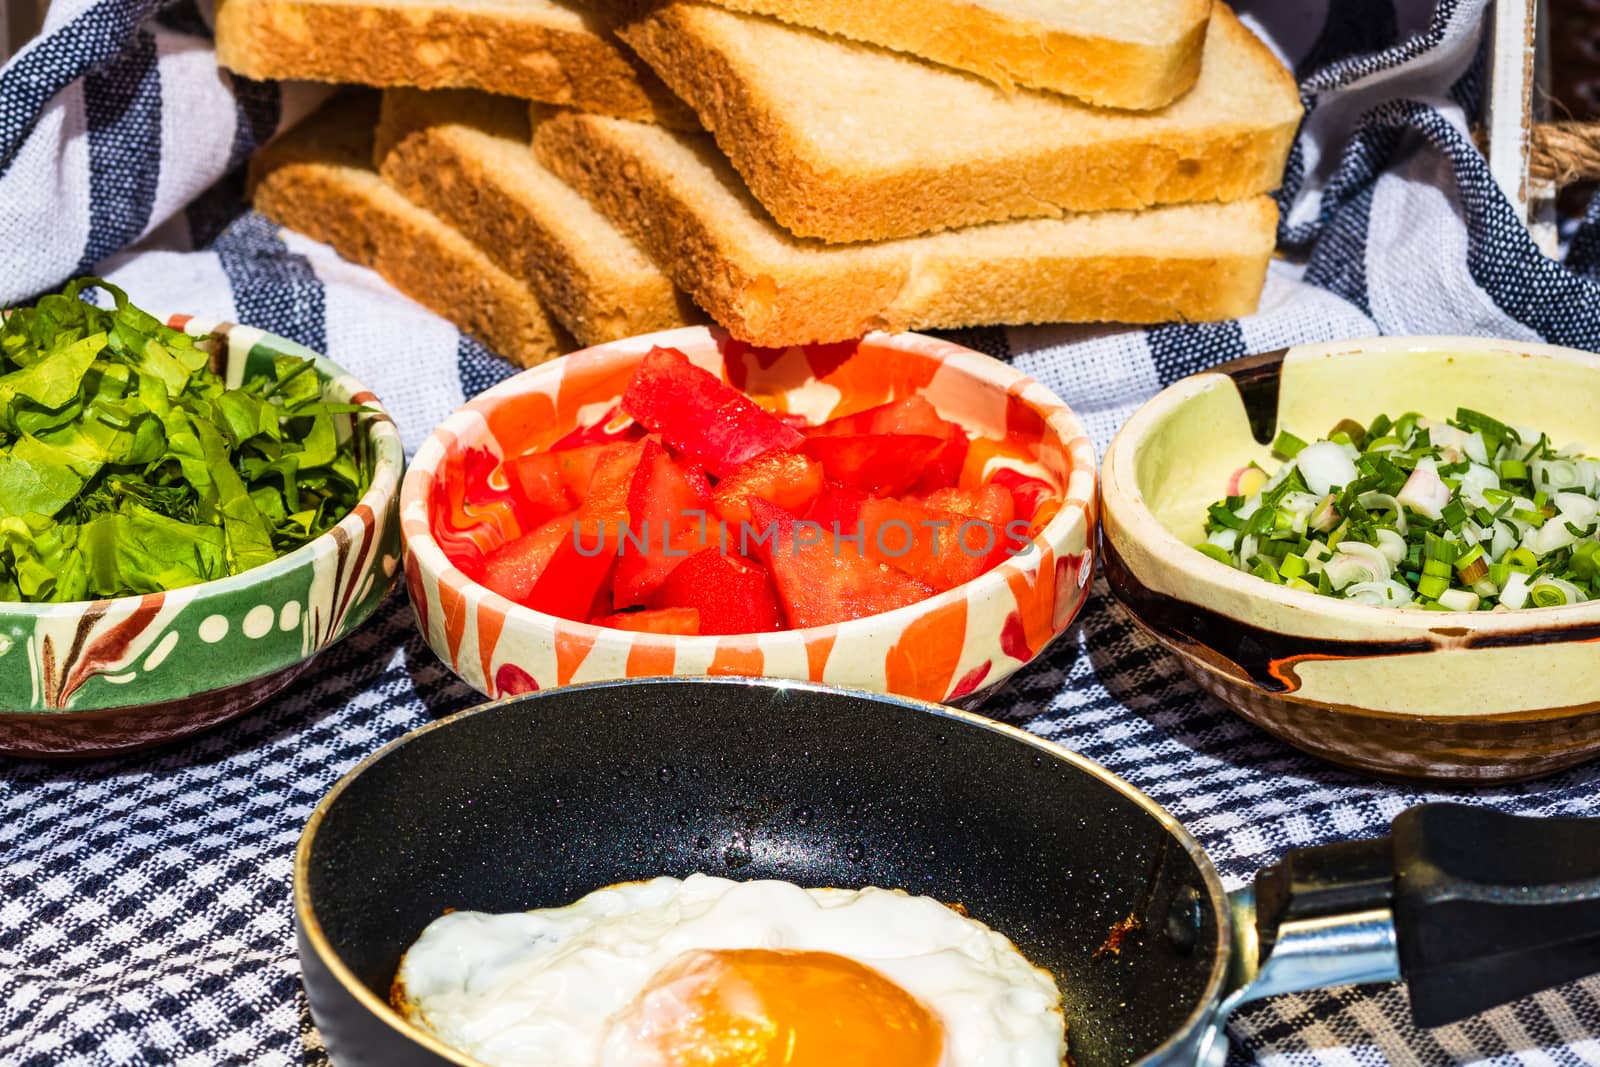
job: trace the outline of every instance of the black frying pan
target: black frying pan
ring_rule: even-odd
[[[663,874],[785,879],[809,886],[892,886],[962,904],[1058,978],[1077,1064],[1222,1062],[1221,1024],[1235,1003],[1269,993],[1407,974],[1419,1022],[1432,1026],[1600,967],[1600,820],[1525,820],[1457,806],[1419,807],[1397,821],[1395,838],[1297,851],[1230,900],[1196,841],[1153,802],[1097,765],[1021,731],[934,705],[793,683],[738,679],[669,679],[568,687],[463,712],[390,744],[340,782],[314,813],[297,852],[295,898],[301,957],[312,1014],[339,1067],[470,1064],[392,1014],[385,999],[403,950],[447,907],[499,912],[565,904],[599,886]],[[1114,931],[1130,913],[1139,921],[1113,952]]]

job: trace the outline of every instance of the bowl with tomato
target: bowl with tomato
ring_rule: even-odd
[[[794,678],[949,702],[975,700],[1035,657],[1070,624],[1087,594],[1095,532],[1095,456],[1079,420],[1044,386],[999,361],[946,341],[912,334],[872,334],[858,341],[772,350],[747,346],[713,327],[691,327],[597,346],[531,369],[477,397],[447,419],[420,448],[401,488],[406,579],[417,621],[431,646],[459,677],[492,698],[606,678],[723,674]]]

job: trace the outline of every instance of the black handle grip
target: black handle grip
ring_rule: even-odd
[[[1423,1028],[1442,1025],[1562,982],[1600,972],[1600,819],[1514,816],[1461,804],[1428,804],[1404,811],[1393,823],[1394,911],[1401,967],[1409,987],[1414,1021]]]
[[[1255,906],[1259,957],[1268,957],[1276,943],[1280,925],[1290,921],[1354,913],[1391,907],[1395,873],[1390,838],[1377,838],[1293,849],[1277,863],[1259,872],[1255,882]]]

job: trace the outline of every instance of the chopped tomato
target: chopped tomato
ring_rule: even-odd
[[[593,608],[602,597],[609,598],[607,589],[618,554],[621,536],[628,517],[626,494],[644,448],[637,443],[608,446],[596,463],[583,507],[571,518],[570,535],[561,539],[553,555],[539,575],[523,603],[532,608],[569,619],[586,619],[597,613]]]
[[[997,529],[984,520],[900,500],[870,499],[862,506],[862,553],[869,559],[889,565],[938,590],[946,590],[974,579],[1004,558],[1004,528]]]
[[[657,347],[640,363],[622,398],[622,408],[677,451],[700,463],[717,478],[730,474],[747,460],[768,451],[797,448],[803,439],[799,432],[753,402],[750,398],[689,361],[681,352]]]
[[[694,554],[673,569],[652,601],[652,606],[663,608],[694,608],[698,610],[701,634],[734,634],[768,632],[782,629],[783,615],[770,576],[763,566],[741,556],[727,553],[721,546],[713,546]]]
[[[563,540],[571,537],[576,514],[569,514],[551,520],[531,532],[506,543],[485,557],[482,575],[478,580],[484,585],[507,598],[520,602],[526,599]]]
[[[1059,495],[1057,490],[1047,482],[1011,468],[1000,468],[989,479],[989,483],[1005,487],[1011,494],[1015,504],[1016,517],[1031,522],[1037,515],[1041,506],[1046,500]]]
[[[805,441],[805,452],[821,462],[828,478],[850,488],[876,496],[894,496],[904,491],[917,481],[930,461],[945,445],[944,438],[917,434],[852,434],[811,437]]]
[[[753,519],[763,537],[758,548],[772,576],[789,625],[796,628],[824,625],[884,612],[931,597],[934,589],[899,571],[864,558],[852,548],[823,533],[812,539],[813,529],[799,527],[796,517],[757,497],[751,503]]]
[[[931,402],[918,393],[830,421],[807,431],[807,436],[886,435],[921,435],[941,438],[944,443],[930,458],[918,477],[916,488],[930,490],[956,484],[970,444],[968,436],[957,424],[941,417]]]
[[[869,499],[867,494],[826,481],[823,489],[804,516],[809,521],[816,523],[829,533],[849,536],[857,531],[860,526],[862,505]]]
[[[910,499],[927,507],[946,509],[980,521],[988,525],[1000,539],[1005,555],[1020,555],[1030,536],[1025,519],[1018,525],[1014,499],[1009,491],[999,485],[988,484],[973,488],[947,488]]]
[[[647,602],[674,568],[692,552],[703,547],[711,489],[700,465],[673,459],[654,438],[647,438],[629,487],[627,507],[628,525],[622,539],[614,584],[614,604],[619,609]]]
[[[718,483],[712,494],[712,505],[722,520],[735,525],[750,521],[750,498],[759,497],[796,514],[803,513],[822,491],[824,480],[822,464],[798,452],[777,451],[765,453],[746,462]]]
[[[1012,494],[1000,485],[989,484],[973,488],[944,488],[910,497],[911,501],[927,507],[949,510],[990,523],[997,528],[1002,528],[1017,516]]]
[[[554,516],[567,514],[577,506],[578,500],[568,488],[562,472],[561,453],[542,452],[527,454],[507,460],[505,466],[507,478],[518,495],[523,514],[530,522],[542,523]]]

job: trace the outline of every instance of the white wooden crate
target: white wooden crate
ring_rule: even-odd
[[[1534,125],[1548,120],[1548,51],[1543,31],[1545,25],[1543,0],[1496,0],[1487,32],[1492,35],[1489,74],[1483,117],[1487,157],[1493,175],[1511,201],[1538,244],[1549,255],[1556,250],[1555,202],[1556,188],[1552,183],[1535,179],[1530,173]]]

